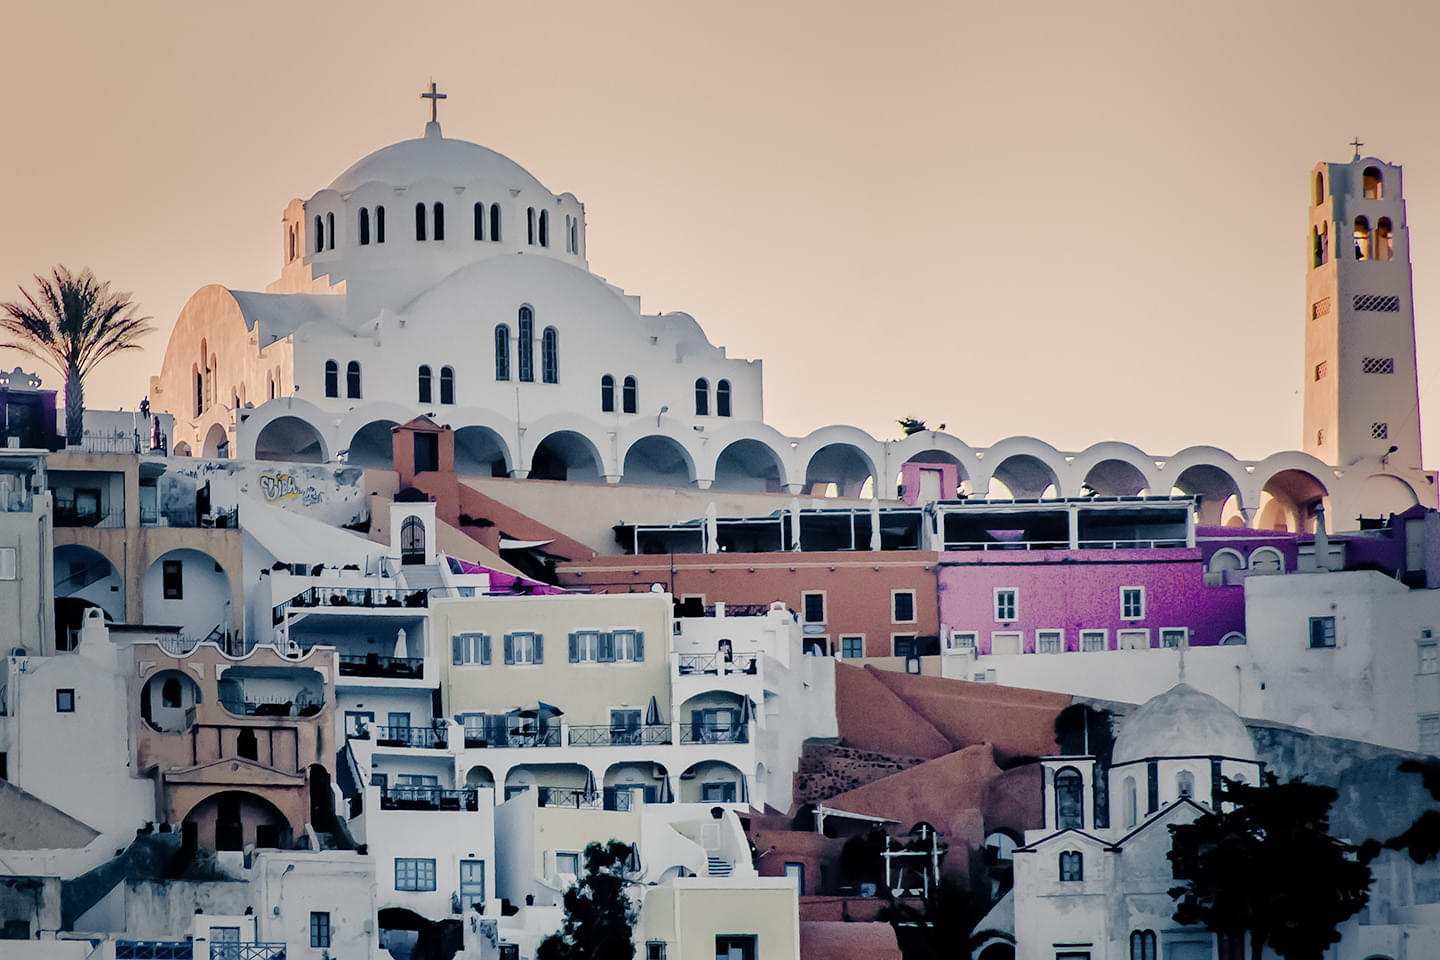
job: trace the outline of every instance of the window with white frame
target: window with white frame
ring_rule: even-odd
[[[824,623],[826,618],[825,613],[826,599],[823,592],[802,594],[803,618],[805,623]]]
[[[1440,715],[1423,715],[1418,718],[1419,748],[1421,752],[1429,754],[1440,754]]]
[[[599,631],[588,630],[586,631],[576,631],[572,636],[572,640],[570,662],[580,663],[587,662],[594,663],[600,660],[601,635]]]
[[[914,591],[892,591],[892,622],[899,623],[909,623],[915,621],[915,596]]]
[[[509,664],[522,665],[543,663],[542,644],[542,636],[531,632],[517,632],[505,636],[505,662]]]
[[[1188,628],[1161,628],[1160,633],[1161,646],[1165,648],[1176,649],[1188,646]]]
[[[1036,653],[1057,654],[1063,652],[1063,630],[1038,630],[1036,634]]]
[[[1138,649],[1150,649],[1150,635],[1148,629],[1125,629],[1116,631],[1117,643],[1117,649],[1123,650]]]
[[[1418,663],[1417,672],[1421,674],[1432,674],[1440,672],[1440,657],[1437,657],[1437,643],[1433,640],[1418,643]]]
[[[396,858],[394,863],[395,867],[395,890],[400,891],[434,891],[436,887],[436,860],[432,858]]]
[[[859,635],[840,636],[841,659],[859,659],[864,657],[864,637]]]
[[[951,631],[948,640],[948,649],[957,652],[974,652],[977,646],[978,634],[974,631]]]
[[[491,652],[490,637],[482,633],[463,633],[452,636],[452,665],[488,665],[491,661]]]
[[[1106,630],[1082,630],[1080,634],[1081,652],[1096,652],[1105,651],[1108,646]]]
[[[1143,587],[1137,586],[1129,586],[1120,588],[1121,612],[1121,618],[1128,620],[1140,620],[1145,618],[1145,591]]]
[[[1018,600],[1018,591],[1014,588],[996,588],[994,592],[994,604],[995,620],[1000,623],[1017,620]]]
[[[571,851],[555,851],[555,873],[559,875],[580,876],[580,853]]]
[[[638,631],[629,629],[612,631],[614,655],[616,662],[638,662],[643,660],[643,635]]]

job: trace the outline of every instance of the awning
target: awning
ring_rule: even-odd
[[[553,539],[527,541],[517,540],[502,537],[499,542],[499,550],[520,550],[541,548],[554,542]]]

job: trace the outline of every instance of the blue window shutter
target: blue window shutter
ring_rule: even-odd
[[[459,634],[452,636],[452,664],[458,665],[463,663],[463,637]]]
[[[572,631],[568,636],[569,663],[575,663],[579,662],[578,647],[578,634]]]
[[[481,634],[481,663],[488,666],[491,662],[491,637],[487,634]]]
[[[610,632],[603,632],[598,635],[598,643],[599,653],[598,660],[601,662],[614,662],[616,658],[615,655],[615,647],[614,634]]]
[[[514,635],[508,633],[504,635],[504,663],[509,665],[514,663]]]
[[[635,661],[644,661],[644,635],[642,631],[636,631],[634,635],[635,655]]]
[[[533,638],[534,648],[534,663],[538,664],[543,662],[543,635],[536,633]]]

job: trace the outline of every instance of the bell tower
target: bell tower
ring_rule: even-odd
[[[1303,450],[1330,464],[1345,468],[1362,459],[1379,457],[1390,472],[1422,467],[1411,270],[1401,167],[1360,155],[1357,141],[1355,158],[1347,163],[1319,163],[1310,174],[1307,256]]]

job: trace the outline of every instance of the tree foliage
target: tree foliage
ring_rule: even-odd
[[[1174,918],[1182,924],[1200,924],[1225,936],[1250,935],[1252,956],[1258,960],[1265,946],[1287,960],[1312,960],[1340,938],[1336,928],[1367,905],[1372,877],[1369,867],[1357,855],[1360,850],[1329,835],[1329,811],[1339,794],[1332,788],[1296,780],[1281,784],[1268,773],[1260,787],[1225,779],[1219,811],[1206,813],[1189,824],[1171,826],[1172,846],[1168,856],[1179,885],[1168,892],[1178,902]]]
[[[1440,809],[1424,810],[1411,826],[1400,834],[1385,841],[1384,847],[1395,850],[1405,850],[1416,864],[1424,863],[1440,854]],[[1408,759],[1400,764],[1400,772],[1419,773],[1426,789],[1436,801],[1440,801],[1440,761],[1432,759]]]
[[[33,294],[21,287],[22,301],[0,304],[0,330],[7,336],[4,345],[18,349],[55,366],[65,378],[66,432],[69,444],[78,443],[83,432],[84,381],[97,364],[122,351],[138,348],[138,339],[152,330],[148,317],[140,317],[128,293],[112,292],[108,282],[99,282],[88,268],[75,274],[63,265],[54,268],[50,276],[35,276],[36,290]]]
[[[606,843],[591,842],[583,851],[585,874],[564,895],[565,918],[561,931],[545,939],[537,949],[536,960],[633,960],[632,930],[638,911],[627,895],[627,888],[633,881],[628,875],[628,864],[634,852],[630,845],[612,839]]]
[[[877,921],[891,923],[903,960],[948,960],[969,955],[972,931],[992,906],[984,896],[971,897],[958,883],[943,877],[917,907],[912,901],[892,899],[889,890],[882,891],[888,902],[875,913]]]
[[[911,417],[904,417],[896,421],[902,429],[904,436],[909,436],[915,433],[925,431],[928,429],[926,421]]]

